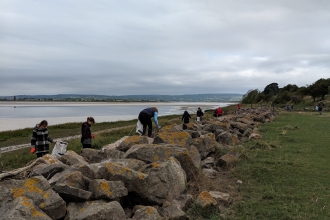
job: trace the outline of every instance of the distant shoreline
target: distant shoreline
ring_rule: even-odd
[[[67,101],[0,101],[0,106],[13,106],[11,107],[20,106],[56,106],[60,105],[65,106],[87,106],[92,105],[97,106],[97,105],[101,106],[112,105],[132,105],[139,106],[137,105],[150,106],[158,106],[156,105],[164,106],[168,106],[172,105],[177,106],[190,106],[198,104],[202,107],[203,106],[216,105],[217,103],[234,104],[238,102],[83,102],[79,101],[75,102],[71,101],[65,102]]]

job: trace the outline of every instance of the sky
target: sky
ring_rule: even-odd
[[[168,0],[164,1],[146,0],[0,0],[0,96],[15,95],[91,94],[108,95],[138,95],[154,94],[171,95],[217,93],[235,93],[244,94],[251,89],[263,90],[268,84],[275,82],[281,87],[290,84],[305,86],[321,78],[330,78],[330,0],[324,0],[178,0]]]

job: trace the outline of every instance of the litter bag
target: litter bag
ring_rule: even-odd
[[[143,131],[143,127],[142,123],[138,120],[137,124],[136,125],[136,133],[139,133],[137,134],[142,135]]]
[[[67,144],[67,142],[57,141],[52,151],[52,155],[56,157],[60,157],[63,156],[67,149],[68,142]]]

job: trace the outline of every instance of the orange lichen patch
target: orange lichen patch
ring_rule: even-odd
[[[105,192],[109,195],[113,195],[112,194],[109,184],[106,182],[102,182],[100,186],[103,190]]]
[[[110,163],[106,163],[106,167],[109,172],[114,175],[115,173],[115,171],[113,169],[113,165]]]
[[[172,154],[172,151],[171,150],[167,150],[166,153],[167,155]]]
[[[149,206],[148,206],[145,211],[148,216],[149,216],[155,213],[155,209]]]
[[[145,178],[147,176],[144,174],[139,174],[138,177],[140,180]]]
[[[128,176],[131,176],[132,174],[131,170],[130,172],[129,170],[127,173]]]
[[[39,206],[41,208],[43,208],[47,205],[45,203],[41,203]]]
[[[22,200],[21,204],[24,206],[29,208],[32,212],[32,216],[36,217],[37,216],[45,217],[46,215],[44,213],[40,212],[35,208],[37,207],[34,207],[26,197],[22,197],[23,202]]]
[[[153,159],[156,161],[160,160],[159,159],[159,158],[156,154]]]
[[[86,209],[83,207],[79,210],[82,212]]]
[[[52,164],[56,163],[56,159],[55,161],[54,158],[49,154],[47,154],[43,156],[43,159],[51,164]]]
[[[159,165],[159,163],[155,163],[157,162],[153,163],[152,162],[152,167],[155,168],[157,168]]]
[[[45,193],[43,197],[46,199],[49,198],[49,193],[47,193],[49,192]]]
[[[16,198],[22,196],[25,192],[26,191],[22,188],[14,188],[12,189],[13,195],[13,197]]]
[[[34,185],[40,182],[40,180],[32,178],[29,179],[27,179],[24,185],[27,188],[28,192],[32,192],[43,193],[43,191],[39,188],[38,188]]]
[[[118,171],[117,169],[117,174],[122,174],[123,171],[119,169]]]
[[[198,200],[206,204],[211,204],[216,205],[217,203],[217,201],[211,196],[209,192],[205,191],[204,191],[200,193],[197,198]]]

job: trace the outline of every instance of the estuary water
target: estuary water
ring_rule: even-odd
[[[184,110],[188,110],[189,113],[195,114],[198,107],[201,107],[204,112],[207,109],[213,109],[217,107],[224,107],[234,103],[197,102],[190,102],[152,103],[124,103],[90,102],[12,102],[0,102],[0,131],[14,130],[24,128],[33,128],[38,123],[43,120],[47,120],[50,125],[61,124],[71,122],[84,122],[88,116],[93,116],[96,122],[111,122],[115,121],[137,119],[139,112],[147,107],[156,106],[159,111],[159,116],[177,114],[182,115]]]

